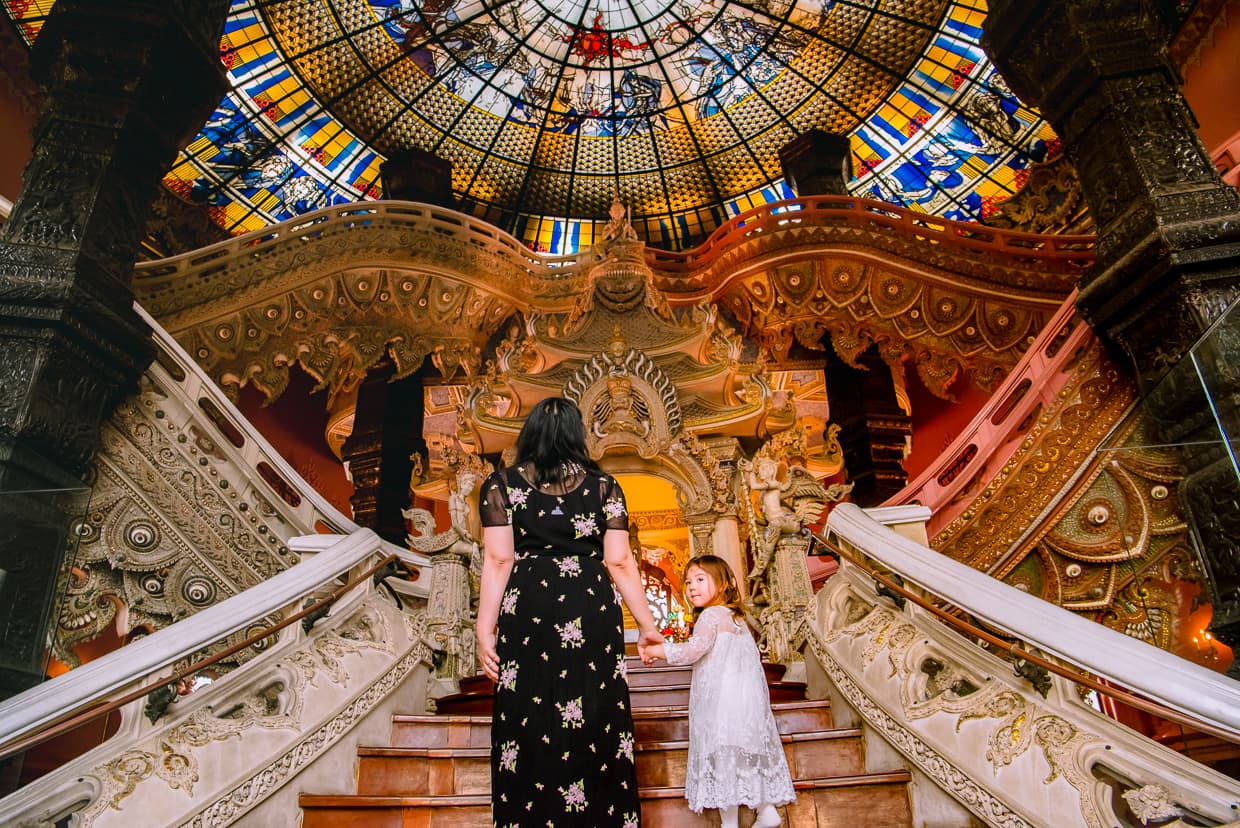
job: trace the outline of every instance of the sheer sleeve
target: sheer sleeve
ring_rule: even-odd
[[[721,625],[730,620],[732,613],[728,608],[719,606],[709,608],[702,613],[695,624],[693,634],[687,642],[679,643],[668,641],[663,643],[665,660],[671,665],[683,665],[695,663],[709,652],[714,645]]]
[[[489,476],[482,486],[479,495],[479,515],[483,526],[502,526],[511,524],[511,507],[508,500],[506,483],[501,472],[496,472]]]
[[[604,477],[600,489],[607,529],[616,529],[628,532],[629,526],[629,519],[625,497],[623,491],[616,480],[609,475]]]

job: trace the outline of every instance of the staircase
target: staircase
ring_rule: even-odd
[[[490,828],[489,766],[491,683],[482,676],[462,682],[461,693],[439,700],[437,715],[396,715],[389,747],[360,747],[356,795],[300,795],[304,828]],[[771,701],[799,799],[782,809],[786,825],[801,828],[816,826],[847,826],[851,828],[899,828],[912,825],[907,785],[909,772],[865,773],[864,745],[860,729],[833,727],[828,702],[806,700],[804,684],[779,680],[784,668],[767,664]],[[688,810],[683,789],[688,742],[687,704],[691,669],[686,667],[645,667],[630,657],[628,676],[635,728],[637,773],[641,790],[643,822],[651,828],[692,828],[719,825],[714,811],[697,815]],[[741,826],[748,825],[754,814],[742,809]]]

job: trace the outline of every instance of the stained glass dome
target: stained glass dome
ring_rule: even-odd
[[[978,45],[986,8],[979,0],[713,0],[235,0],[219,51],[234,86],[165,180],[184,199],[205,204],[217,222],[237,234],[328,205],[380,196],[379,165],[389,154],[413,146],[453,162],[453,188],[461,208],[512,232],[536,249],[565,253],[590,245],[616,192],[630,205],[636,230],[651,244],[676,249],[696,243],[729,217],[759,204],[791,197],[778,162],[778,149],[810,128],[850,134],[854,158],[852,192],[951,218],[978,220],[1018,189],[1029,164],[1057,151],[1057,141],[1046,124],[1013,96]],[[8,13],[30,42],[52,2],[6,0]]]

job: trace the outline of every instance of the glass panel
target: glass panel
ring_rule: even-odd
[[[6,567],[0,570],[0,621],[3,625],[4,651],[0,658],[0,670],[4,671],[9,694],[23,685],[32,685],[46,679],[49,665],[51,636],[55,634],[58,615],[69,588],[71,568],[76,559],[80,527],[84,526],[91,489],[83,487],[58,489],[0,491],[0,558]]]

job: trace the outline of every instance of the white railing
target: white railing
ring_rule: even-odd
[[[335,536],[329,549],[278,574],[260,584],[182,620],[0,703],[0,746],[41,729],[135,685],[142,684],[159,671],[298,603],[305,597],[374,556],[389,554],[381,539],[370,530],[361,529],[342,539]]]
[[[349,534],[360,528],[302,478],[282,456],[248,421],[217,385],[171,335],[136,302],[133,309],[151,326],[154,342],[162,355],[147,370],[168,393],[181,397],[187,409],[194,412],[194,418],[213,434],[218,449],[226,455],[241,475],[234,483],[261,487],[266,493],[266,498],[301,534],[327,530],[337,534]],[[203,400],[210,404],[233,432],[231,436],[221,431],[221,425],[205,414]],[[287,489],[282,493],[259,470],[261,464],[266,464]],[[287,492],[295,494],[295,503],[289,503]]]
[[[977,619],[1088,673],[1091,673],[1240,737],[1240,682],[1149,645],[1003,583],[990,576],[894,533],[853,504],[842,504],[831,512],[827,530],[925,591],[967,611]]]
[[[296,790],[285,782],[307,770],[316,783],[346,791],[353,779],[334,770],[352,761],[358,745],[384,732],[394,711],[421,711],[425,703],[425,677],[434,653],[422,614],[429,577],[414,583],[388,581],[423,601],[399,605],[377,587],[373,573],[392,553],[371,530],[359,530],[347,536],[313,536],[307,544],[293,538],[289,545],[317,554],[257,586],[0,704],[0,748],[83,710],[87,716],[119,703],[120,729],[105,742],[0,800],[0,825],[55,825],[67,820],[78,828],[145,825],[285,824],[296,810]],[[205,647],[275,618],[290,622],[256,655],[218,679],[179,698],[148,721],[142,695],[169,666],[194,657]],[[328,617],[296,624],[307,596],[330,599]]]
[[[805,637],[808,653],[826,677],[838,724],[865,722],[913,767],[987,824],[1009,828],[1069,826],[1133,828],[1179,816],[1188,824],[1230,824],[1240,812],[1240,782],[1218,773],[1104,715],[1083,697],[1077,684],[1064,677],[1017,670],[1022,660],[1007,661],[956,630],[914,599],[897,605],[862,565],[901,576],[907,596],[930,595],[970,613],[981,628],[992,627],[1016,638],[1032,664],[1060,661],[1162,706],[1169,716],[1191,716],[1205,730],[1236,740],[1240,735],[1240,685],[1223,676],[1017,590],[906,537],[923,535],[928,508],[908,506],[863,510],[851,503],[834,508],[826,526],[832,542],[846,553],[839,570],[819,592]],[[913,786],[915,812],[934,797],[929,788]],[[888,527],[904,524],[903,534]]]

